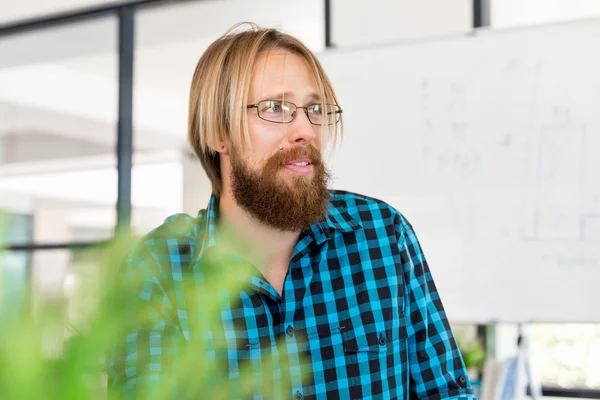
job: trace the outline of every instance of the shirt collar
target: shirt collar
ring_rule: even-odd
[[[306,233],[311,233],[318,245],[331,237],[331,231],[339,231],[343,233],[347,233],[362,228],[359,222],[350,215],[346,207],[344,202],[331,198],[329,201],[327,214],[324,220],[311,226]],[[197,255],[197,257],[201,257],[202,253],[216,246],[216,228],[219,216],[219,199],[213,194],[210,199],[207,208],[198,214],[198,219],[204,220],[200,227],[203,232]]]
[[[350,232],[362,228],[359,222],[352,217],[347,210],[345,202],[338,200],[330,199],[328,209],[328,213],[325,220],[326,225],[331,229],[340,231],[344,233]]]
[[[200,213],[204,215],[204,222],[203,226],[205,234],[203,242],[203,246],[207,249],[216,246],[216,229],[218,220],[218,216],[219,210],[218,211],[219,201],[215,195],[213,194],[210,199],[207,208]]]

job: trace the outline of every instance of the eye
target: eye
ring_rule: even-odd
[[[289,111],[289,107],[287,105],[280,101],[264,101],[260,111],[264,113],[278,114],[283,112],[287,112]]]
[[[322,108],[320,104],[316,104],[309,107],[308,111],[313,114],[320,115],[322,114]]]

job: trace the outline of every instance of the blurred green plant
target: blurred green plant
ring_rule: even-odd
[[[468,371],[475,371],[480,377],[483,371],[486,355],[480,341],[476,339],[466,340],[463,336],[457,335],[456,339],[458,347],[462,355],[466,367]]]
[[[136,239],[126,235],[118,235],[111,243],[74,251],[76,263],[70,267],[81,278],[78,286],[69,298],[43,299],[35,297],[35,291],[29,294],[25,311],[7,318],[0,328],[0,399],[64,400],[75,399],[107,399],[106,376],[108,355],[125,340],[127,334],[144,322],[151,311],[148,303],[138,301],[145,276],[125,275],[119,270],[135,245]],[[213,400],[230,398],[233,391],[246,395],[259,387],[267,397],[287,382],[270,382],[252,370],[250,364],[240,364],[239,381],[232,382],[227,374],[221,372],[219,363],[209,359],[204,351],[203,333],[221,322],[221,303],[224,293],[240,291],[252,269],[243,270],[237,265],[235,269],[215,268],[202,285],[194,282],[192,295],[201,312],[193,327],[195,334],[183,345],[181,354],[175,361],[171,375],[165,377],[153,398],[169,398],[188,399],[207,398]],[[263,372],[272,375],[273,359],[261,359]],[[0,248],[0,290],[3,286],[4,269],[1,264],[3,248]],[[149,394],[138,391],[134,398],[145,398]],[[77,305],[76,316],[71,315],[72,305]],[[282,361],[278,360],[278,367],[283,369]],[[8,305],[0,304],[0,311]]]

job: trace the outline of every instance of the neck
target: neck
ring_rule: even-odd
[[[288,265],[301,232],[283,232],[266,225],[255,219],[246,211],[238,205],[230,191],[224,191],[221,195],[219,202],[219,209],[220,223],[224,232],[234,238],[236,242],[240,242],[244,244],[242,248],[250,251],[242,251],[246,254],[236,254],[245,258],[253,264],[264,273],[274,266]],[[232,251],[240,251],[239,248]]]

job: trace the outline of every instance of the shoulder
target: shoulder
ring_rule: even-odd
[[[376,227],[388,227],[388,231],[393,228],[398,236],[402,235],[404,231],[410,228],[410,224],[405,216],[396,208],[383,200],[373,197],[353,192],[341,190],[330,190],[331,212],[345,212],[355,221],[365,229]]]
[[[166,218],[162,224],[140,238],[140,241],[164,241],[173,239],[178,240],[185,240],[193,238],[196,234],[196,230],[203,218],[203,212],[200,212],[199,216],[195,218],[187,214],[175,214]]]
[[[190,259],[198,244],[199,236],[203,233],[201,228],[204,214],[202,210],[196,218],[186,214],[178,214],[172,215],[165,219],[163,223],[136,240],[127,258],[128,269],[135,269],[142,268],[152,275],[168,273],[172,273],[172,266],[173,262],[181,263]]]

